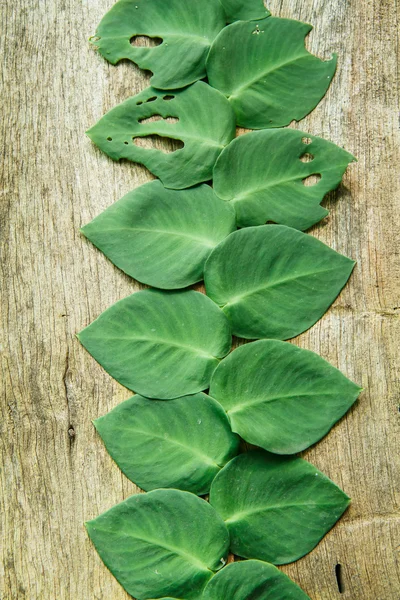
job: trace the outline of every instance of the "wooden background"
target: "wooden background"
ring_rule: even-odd
[[[131,394],[111,379],[80,346],[74,335],[114,302],[138,289],[138,285],[120,272],[80,235],[78,228],[130,190],[151,178],[148,172],[138,165],[113,163],[90,143],[83,132],[116,104],[147,86],[148,80],[132,63],[111,67],[89,47],[87,40],[113,0],[1,0],[1,93],[3,158],[1,176],[1,258],[3,281],[1,292],[2,352],[0,434],[1,463],[0,496],[0,600],[122,600],[128,597],[102,564],[85,533],[83,523],[137,491],[107,455],[90,421],[106,412]],[[326,59],[335,50],[339,55],[339,70],[328,95],[315,111],[297,127],[331,140],[358,156],[359,162],[350,167],[341,187],[327,199],[332,214],[310,233],[359,262],[349,284],[323,319],[294,342],[319,353],[366,389],[356,406],[323,441],[305,455],[353,497],[352,507],[334,530],[304,559],[283,569],[315,600],[400,600],[400,580],[398,554],[400,542],[399,377],[396,367],[400,339],[399,260],[399,167],[397,41],[399,19],[396,0],[271,0],[269,5],[274,14],[308,21],[316,26],[308,41],[309,48]],[[342,593],[335,577],[335,565],[341,564]]]

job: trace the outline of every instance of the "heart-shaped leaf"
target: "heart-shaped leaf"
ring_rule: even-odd
[[[146,491],[158,488],[175,488],[192,492],[200,495],[208,493],[213,479],[220,470],[238,451],[238,437],[232,433],[227,416],[219,403],[202,393],[192,396],[188,396],[171,400],[151,400],[139,396],[135,396],[120,404],[108,414],[96,420],[94,424],[104,442],[109,453],[129,479]]]
[[[327,433],[338,419],[342,417],[356,400],[360,392],[361,388],[349,380],[339,371],[313,352],[299,348],[289,343],[273,340],[263,340],[237,348],[220,363],[213,375],[209,393],[225,408],[230,420],[232,429],[248,442],[278,454],[291,454],[299,452],[315,443]]]
[[[154,87],[162,89],[182,88],[206,76],[205,65],[210,46],[215,37],[225,25],[226,18],[218,0],[196,0],[196,2],[182,2],[182,0],[168,0],[167,4],[162,0],[119,0],[103,18],[91,42],[110,63],[115,64],[124,59],[130,59],[143,69],[154,72],[151,82]],[[136,36],[146,36],[157,39],[158,45],[154,47],[138,47],[134,45]]]
[[[219,199],[208,185],[203,185],[180,191],[165,189],[160,181],[155,180],[136,189],[110,207],[82,229],[83,234],[110,258],[115,265],[140,282],[163,289],[174,289],[188,286],[203,279],[204,264],[212,249],[230,233],[236,229],[234,209],[227,203]]]
[[[205,281],[207,293],[224,311],[232,325],[234,335],[245,338],[254,339],[265,337],[283,339],[289,339],[301,333],[313,325],[325,312],[337,296],[350,276],[355,262],[337,253],[318,240],[294,229],[279,225],[266,225],[242,229],[231,234],[213,250],[205,265]]]
[[[201,598],[203,588],[214,573],[224,565],[227,554],[229,539],[227,528],[213,508],[205,501],[190,493],[176,490],[157,490],[146,494],[140,494],[133,496],[86,524],[88,532],[102,560],[129,594],[143,600],[170,596],[189,600]]]
[[[244,21],[259,20],[265,18],[271,14],[265,7],[263,0],[219,0],[224,9],[227,23],[232,23],[236,21]]]
[[[236,211],[238,227],[262,225],[269,221],[305,230],[330,213],[319,205],[326,194],[338,186],[349,163],[355,160],[352,155],[332,143],[317,137],[292,129],[259,131],[240,136],[227,146],[220,155],[214,169],[214,190],[219,197],[232,203]],[[321,177],[312,185],[308,185],[311,181],[311,176]]]
[[[219,362],[229,351],[231,344],[231,336],[229,324],[222,311],[205,295],[195,291],[163,292],[155,290],[145,290],[136,293],[114,304],[78,335],[79,339],[84,346],[112,377],[128,388],[150,398],[168,399],[195,393],[209,387],[211,376]]]
[[[261,451],[253,451],[238,456],[225,466],[216,477],[212,484],[210,496],[210,502],[223,518],[229,530],[231,538],[230,548],[233,553],[246,558],[254,558],[277,564],[285,564],[297,560],[312,550],[337,521],[349,505],[350,500],[342,490],[312,465],[301,458],[281,457]]]
[[[227,96],[236,114],[237,124],[243,127],[255,129],[286,126],[293,120],[299,120],[311,112],[325,94],[330,84],[336,68],[336,56],[325,62],[312,55],[305,49],[304,39],[313,27],[298,21],[273,17],[269,17],[256,23],[242,21],[231,25],[222,30],[213,43],[207,61],[207,71],[209,83]]]
[[[91,140],[114,160],[126,159],[143,164],[169,188],[182,189],[211,179],[214,165],[222,149],[235,137],[235,117],[229,102],[222,94],[205,83],[200,81],[185,89],[174,91],[170,94],[150,88],[127,100],[110,111],[95,125],[87,133]],[[183,148],[167,153],[159,149],[139,147],[135,142],[139,138],[154,136],[182,141]],[[149,122],[151,116],[159,120]]]
[[[272,564],[255,560],[233,562],[217,573],[209,582],[204,591],[203,600],[220,600],[225,599],[236,600],[311,600],[293,581]]]

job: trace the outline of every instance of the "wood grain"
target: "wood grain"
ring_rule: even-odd
[[[12,3],[1,2],[2,110],[1,233],[1,313],[2,337],[0,439],[1,463],[0,490],[0,600],[122,600],[128,597],[100,561],[85,534],[83,523],[136,491],[109,458],[90,421],[106,412],[131,394],[112,380],[80,346],[74,335],[117,300],[140,287],[116,269],[79,234],[79,227],[133,188],[151,178],[142,166],[114,163],[95,148],[83,133],[109,109],[148,84],[148,79],[131,63],[112,68],[88,46],[87,39],[113,0],[17,0]],[[321,322],[294,342],[316,351],[366,388],[357,405],[307,457],[345,489],[354,502],[341,522],[308,557],[284,568],[314,600],[400,600],[399,550],[400,542],[399,509],[400,469],[398,445],[399,403],[398,355],[400,335],[399,186],[398,85],[398,14],[396,0],[271,0],[270,7],[274,14],[308,21],[316,26],[307,43],[321,57],[339,54],[339,71],[326,98],[313,113],[296,127],[331,140],[355,154],[360,162],[350,167],[341,187],[326,200],[332,214],[310,233],[359,262],[350,283]],[[343,591],[339,591],[334,567],[340,563]]]

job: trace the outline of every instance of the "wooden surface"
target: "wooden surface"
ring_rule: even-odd
[[[80,346],[74,335],[114,302],[137,289],[138,285],[120,272],[80,235],[78,228],[131,189],[148,180],[151,175],[141,166],[114,163],[92,145],[83,132],[116,104],[145,87],[149,80],[131,63],[112,68],[88,46],[87,39],[112,0],[21,0],[0,3],[2,24],[1,51],[3,65],[1,83],[3,165],[1,175],[1,253],[3,284],[1,291],[2,352],[0,434],[1,464],[0,499],[0,600],[122,600],[128,597],[102,564],[86,536],[83,523],[132,494],[137,489],[118,471],[96,435],[91,420],[105,413],[131,394],[112,380]],[[307,458],[339,484],[352,498],[354,503],[340,523],[308,557],[284,568],[314,600],[400,600],[398,551],[400,546],[399,377],[397,369],[400,333],[399,264],[399,169],[397,41],[398,17],[395,0],[271,0],[269,7],[277,15],[309,21],[316,26],[307,43],[321,58],[337,51],[340,68],[328,95],[312,115],[295,127],[330,139],[356,155],[360,162],[350,167],[341,188],[327,199],[332,214],[310,233],[359,262],[351,281],[329,312],[317,325],[294,341],[302,347],[315,350],[366,389],[359,402],[322,442],[306,453]],[[341,564],[342,594],[338,589],[335,567]]]

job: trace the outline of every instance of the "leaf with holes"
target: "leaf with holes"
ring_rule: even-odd
[[[128,388],[147,397],[165,399],[191,394],[208,388],[212,374],[219,362],[230,350],[231,336],[229,324],[223,312],[205,295],[195,291],[165,292],[154,290],[145,290],[136,293],[114,304],[78,335],[79,340],[112,377]]]
[[[265,225],[242,229],[231,234],[213,250],[205,265],[205,283],[208,296],[221,307],[231,323],[234,335],[249,339],[267,338],[288,339],[298,335],[313,325],[325,312],[337,296],[347,281],[354,267],[354,261],[337,253],[318,240],[294,229],[279,225]]]
[[[338,186],[349,163],[355,160],[352,155],[330,142],[314,136],[290,129],[283,130],[268,130],[253,132],[236,139],[223,150],[214,169],[214,190],[220,198],[231,203],[236,209],[238,227],[264,224],[270,221],[303,230],[308,228],[330,213],[319,205],[326,194]],[[321,179],[314,185],[307,185],[314,174]]]
[[[161,0],[119,0],[103,18],[91,42],[107,61],[115,64],[124,59],[129,59],[142,68],[154,73],[151,82],[154,87],[161,89],[182,88],[206,76],[205,63],[212,42],[225,24],[224,12],[218,0],[196,0],[196,2],[183,2],[179,0],[168,0],[168,4]],[[137,36],[146,36],[157,45],[152,47],[137,47]]]
[[[233,431],[237,433],[246,441],[278,454],[293,454],[302,451],[322,438],[347,411],[357,399],[361,388],[349,380],[339,371],[313,352],[299,348],[286,342],[271,340],[263,340],[239,347],[220,363],[213,375],[209,392],[225,409],[229,417]]]
[[[235,118],[231,106],[223,95],[203,82],[198,82],[186,89],[175,91],[171,94],[150,88],[127,100],[109,112],[93,127],[87,133],[93,142],[114,160],[126,159],[143,164],[169,188],[182,189],[211,179],[214,165],[222,149],[235,137]],[[169,154],[158,149],[147,149],[139,146],[134,142],[150,136],[180,140],[184,147]],[[148,122],[152,117],[157,118],[156,122]]]
[[[261,559],[278,565],[293,562],[311,551],[338,520],[349,505],[350,500],[344,492],[311,464],[300,458],[275,456],[262,451],[252,451],[235,458],[223,468],[213,481],[210,496],[210,503],[222,517],[228,527],[231,538],[231,552],[242,557]]]
[[[167,189],[158,181],[153,181],[131,192],[110,207],[82,229],[83,234],[99,248],[113,263],[138,281],[158,288],[169,289],[183,288],[203,279],[204,264],[212,249],[230,233],[236,229],[234,209],[216,196],[211,187],[204,185],[180,191]]]
[[[259,20],[267,17],[271,14],[266,8],[263,0],[219,0],[224,9],[227,23],[232,23],[236,21],[244,21]]]
[[[256,22],[239,22],[226,27],[218,36],[214,42],[207,60],[207,71],[209,83],[227,96],[236,114],[237,124],[244,127],[256,129],[286,126],[293,120],[300,120],[315,108],[328,89],[336,69],[336,56],[329,61],[323,61],[309,53],[304,46],[304,38],[311,31],[312,26],[293,20],[270,17]]]
[[[86,524],[88,532],[102,560],[129,594],[136,598],[146,599],[170,596],[189,600],[200,599],[204,587],[213,574],[221,568],[226,560],[229,543],[229,535],[226,527],[217,513],[207,502],[190,493],[176,490],[157,490],[146,494],[140,494],[133,496]]]
[[[219,600],[224,599],[237,600],[310,600],[310,598],[292,581],[274,565],[256,560],[248,560],[246,561],[234,562],[228,565],[214,576],[207,585],[204,591],[203,600]]]
[[[192,396],[187,396],[171,400],[152,400],[139,396],[135,396],[119,405],[108,414],[93,422],[103,440],[109,453],[128,478],[144,490],[148,491],[158,488],[175,488],[192,492],[200,495],[208,493],[213,479],[220,470],[238,451],[238,437],[232,432],[226,415],[220,404],[205,394],[201,393]]]

